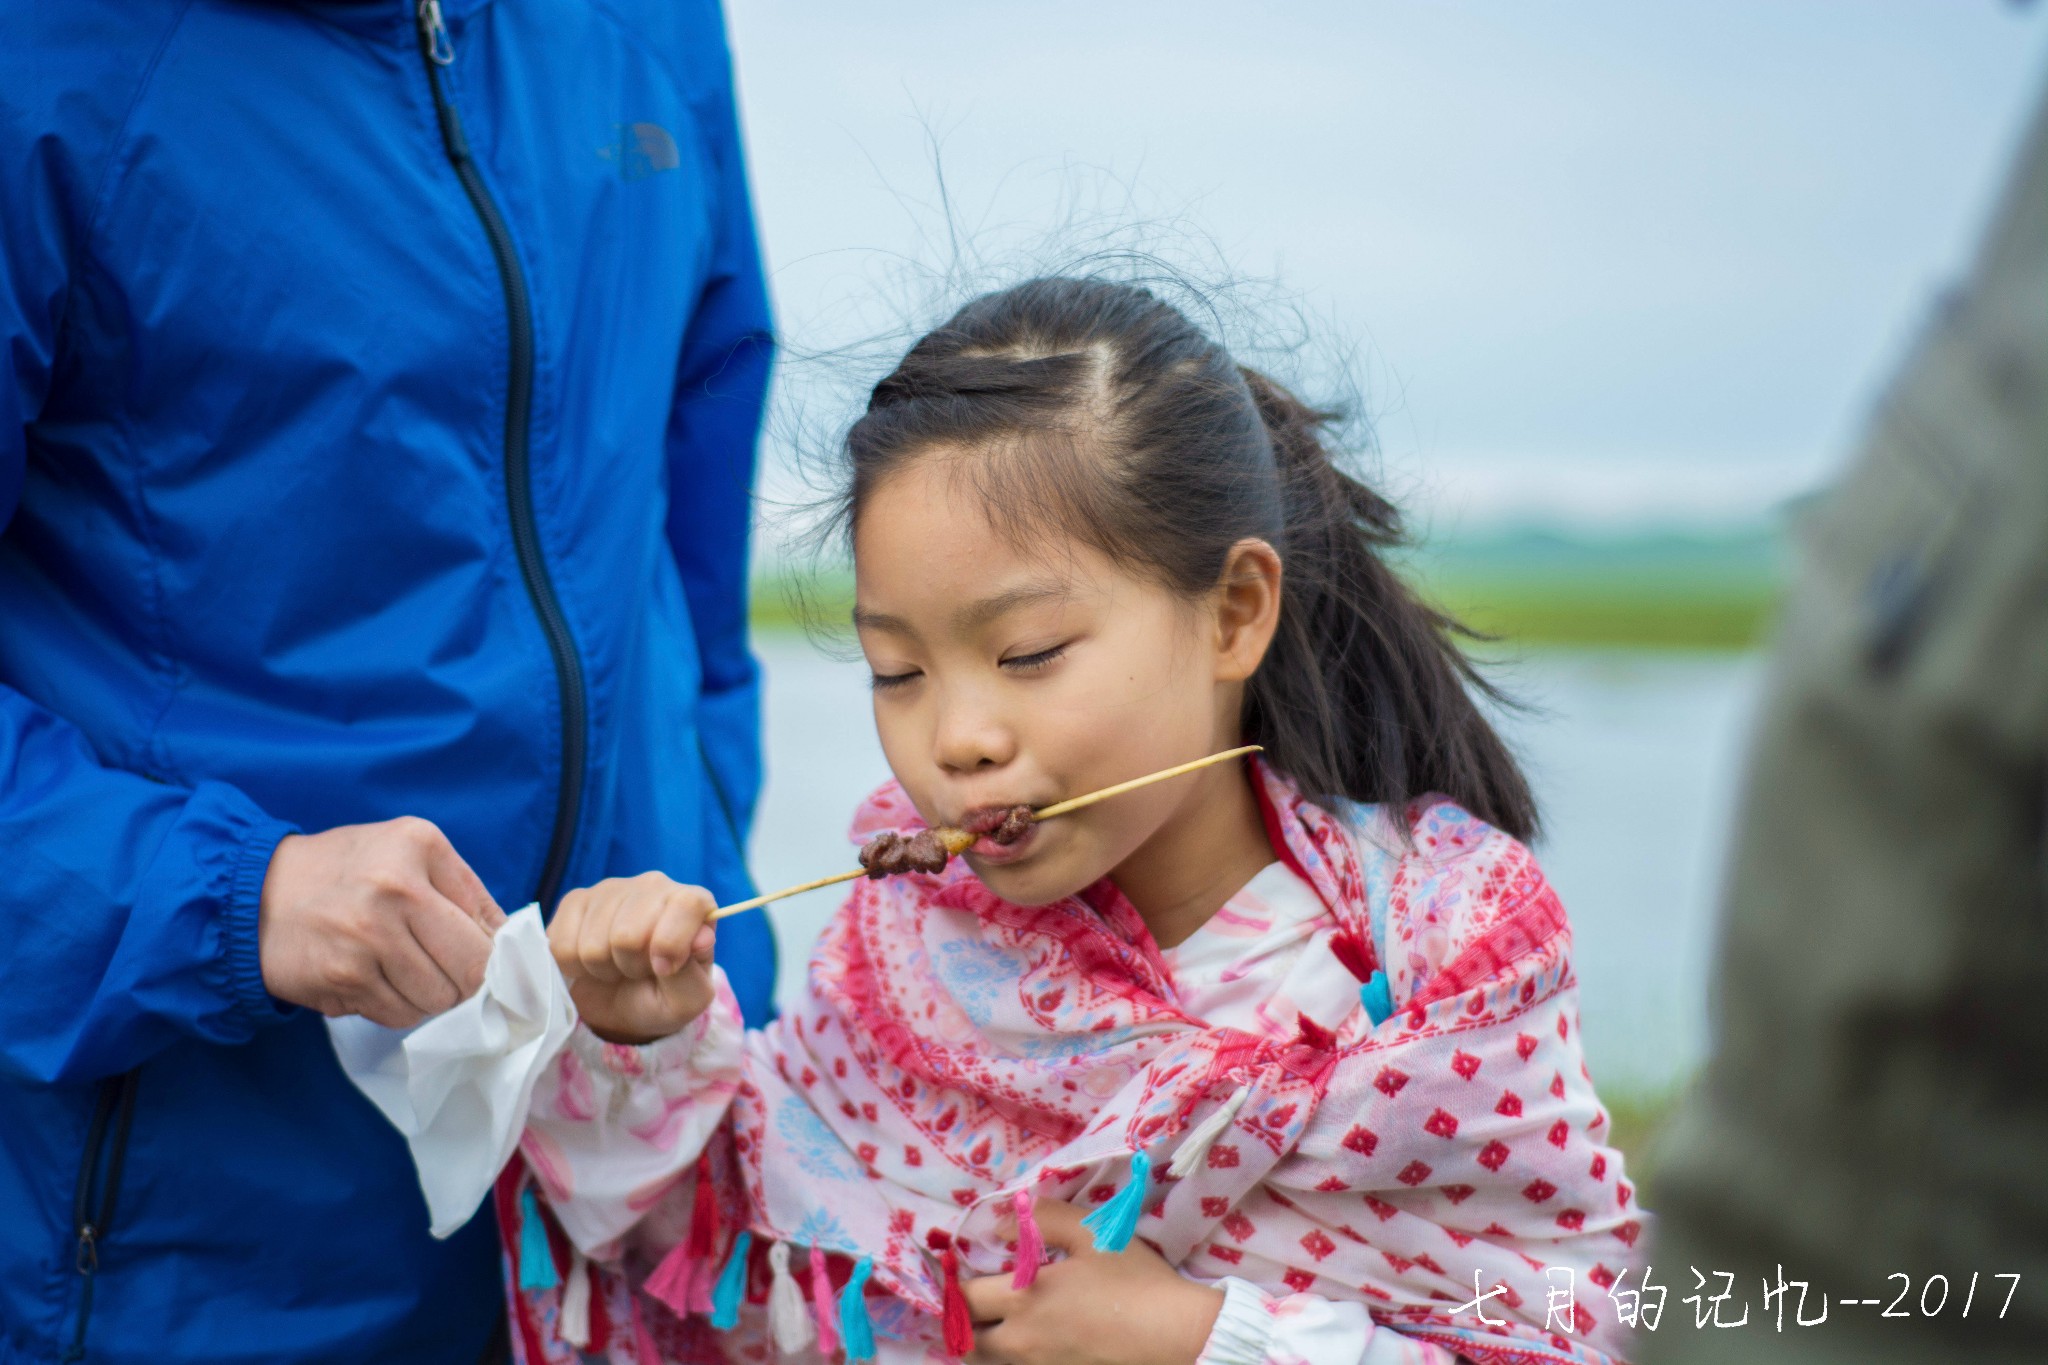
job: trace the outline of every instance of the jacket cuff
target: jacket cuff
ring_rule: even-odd
[[[284,837],[300,832],[297,827],[264,814],[251,819],[241,838],[221,916],[222,950],[234,1016],[253,1031],[295,1015],[299,1008],[271,995],[264,983],[261,965],[259,928],[262,890],[275,849]]]
[[[1274,1325],[1271,1298],[1256,1286],[1238,1277],[1225,1277],[1213,1286],[1225,1290],[1225,1300],[1196,1365],[1264,1365],[1272,1338]]]

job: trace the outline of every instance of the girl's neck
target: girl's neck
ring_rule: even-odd
[[[1180,806],[1157,833],[1111,872],[1112,880],[1141,916],[1160,948],[1178,947],[1274,858],[1247,766],[1238,763],[1197,773]]]

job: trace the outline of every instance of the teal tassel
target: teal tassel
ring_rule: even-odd
[[[722,1330],[730,1330],[737,1326],[740,1303],[744,1293],[748,1254],[751,1246],[752,1233],[742,1229],[737,1236],[713,1295],[712,1327]]]
[[[1084,1218],[1082,1223],[1092,1230],[1095,1250],[1107,1252],[1121,1252],[1128,1246],[1141,1216],[1149,1185],[1150,1159],[1142,1150],[1132,1155],[1130,1175],[1125,1184],[1111,1200]]]
[[[1375,970],[1360,989],[1361,1001],[1372,1025],[1376,1027],[1394,1013],[1389,982],[1384,971]]]
[[[840,1334],[846,1359],[850,1362],[874,1360],[876,1353],[873,1325],[865,1301],[864,1289],[873,1269],[872,1258],[863,1256],[857,1263],[839,1298]]]
[[[533,1189],[529,1186],[521,1195],[520,1264],[519,1288],[524,1291],[555,1289],[560,1285],[552,1250]]]

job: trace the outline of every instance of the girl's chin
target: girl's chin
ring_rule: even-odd
[[[1066,869],[1053,867],[1047,859],[1027,857],[1000,861],[985,858],[970,850],[965,856],[970,866],[984,885],[1004,900],[1014,904],[1031,907],[1049,904],[1073,895],[1098,879],[1092,876],[1078,880]]]

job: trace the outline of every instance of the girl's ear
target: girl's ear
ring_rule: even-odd
[[[1282,598],[1283,566],[1277,551],[1263,539],[1249,538],[1236,542],[1228,552],[1214,597],[1217,632],[1216,680],[1220,682],[1240,682],[1252,677],[1276,634]]]

